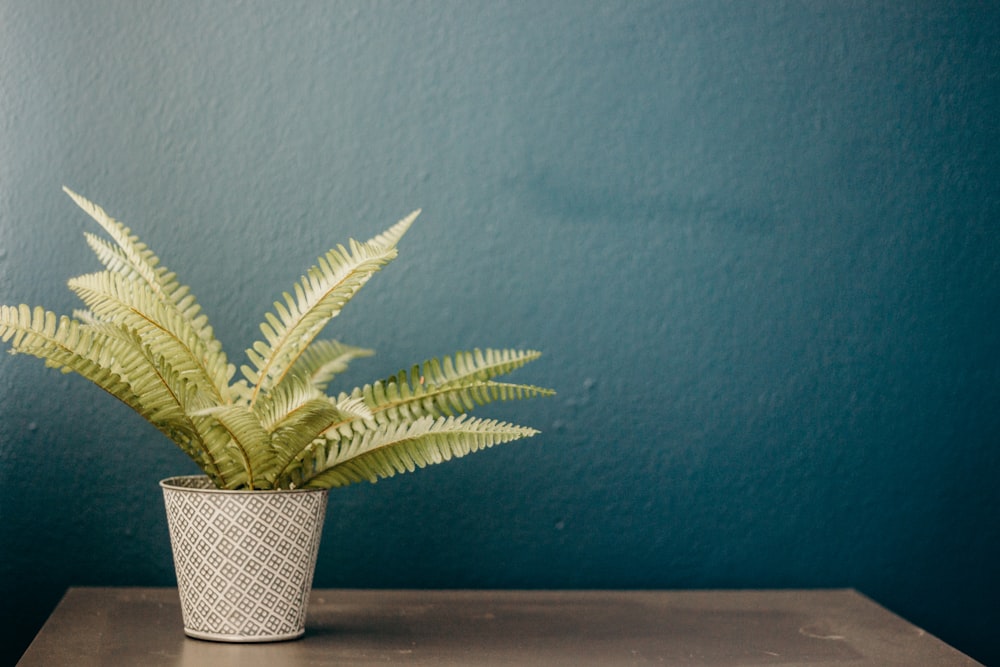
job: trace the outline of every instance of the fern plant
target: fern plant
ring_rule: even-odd
[[[363,480],[375,481],[538,433],[534,429],[467,415],[474,407],[497,401],[552,395],[549,389],[494,380],[540,357],[535,350],[485,349],[429,360],[381,381],[336,394],[329,390],[331,380],[356,358],[371,355],[372,351],[316,337],[373,274],[397,257],[397,244],[420,212],[416,211],[365,243],[351,241],[327,251],[264,317],[260,338],[246,352],[248,361],[236,372],[191,292],[131,230],[76,193],[63,190],[105,230],[107,238],[85,232],[86,241],[105,267],[102,271],[73,278],[68,283],[87,308],[63,317],[41,307],[0,306],[0,338],[11,345],[11,351],[41,358],[51,367],[83,376],[136,411],[181,448],[220,489],[261,489],[332,488]]]

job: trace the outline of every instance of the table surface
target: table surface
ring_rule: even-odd
[[[70,588],[18,665],[22,667],[64,665],[227,666],[365,665],[391,663],[418,665],[638,665],[650,663],[713,666],[742,665],[939,665],[975,665],[979,664],[853,590],[714,591],[507,591],[313,590],[304,639],[270,644],[223,644],[189,639],[183,633],[177,589],[151,588]]]

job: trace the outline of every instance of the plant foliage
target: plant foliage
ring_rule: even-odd
[[[179,446],[221,489],[258,489],[331,488],[363,480],[374,481],[538,433],[530,428],[466,415],[471,409],[491,402],[552,395],[549,389],[494,380],[539,357],[536,351],[485,349],[429,360],[382,381],[333,395],[329,383],[355,358],[372,355],[372,351],[316,337],[373,275],[397,256],[397,244],[420,212],[416,211],[365,243],[352,241],[329,250],[273,306],[260,326],[262,338],[246,349],[247,362],[236,371],[190,291],[131,230],[82,197],[65,188],[68,195],[102,227],[108,238],[84,234],[105,270],[70,279],[69,286],[87,307],[71,316],[60,316],[41,307],[0,306],[0,338],[11,345],[11,351],[42,358],[48,366],[83,376],[136,411]]]

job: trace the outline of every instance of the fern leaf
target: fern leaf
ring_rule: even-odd
[[[322,400],[332,408],[333,404],[328,397],[304,380],[300,378],[294,378],[293,381],[287,382],[261,398],[253,407],[263,427],[270,432],[277,428],[280,423],[288,419],[305,405],[315,400]]]
[[[23,304],[17,307],[0,306],[0,340],[11,343],[11,352],[27,354],[45,360],[47,365],[65,372],[75,372],[130,406],[138,405],[137,398],[128,382],[112,368],[111,346],[106,345],[103,336],[65,316],[59,316],[41,307],[32,308]]]
[[[535,386],[474,380],[462,385],[440,386],[429,386],[418,381],[411,383],[406,381],[405,375],[399,375],[399,381],[388,384],[377,383],[363,387],[360,391],[360,395],[378,423],[385,423],[411,420],[427,416],[435,417],[461,414],[495,401],[506,401],[554,395],[552,390]]]
[[[387,424],[336,444],[314,472],[303,474],[302,481],[305,486],[316,488],[337,487],[360,481],[375,481],[453,459],[500,444],[536,435],[536,430],[493,420],[468,418],[464,416],[433,419],[428,417],[406,424]]]
[[[107,346],[114,351],[113,358],[114,368],[132,387],[138,398],[138,412],[155,425],[186,422],[185,410],[191,407],[190,386],[173,371],[161,355],[156,355],[148,346],[143,344],[137,333],[125,327],[106,324],[97,324],[92,327],[106,336]]]
[[[266,395],[253,408],[265,429],[271,434],[274,463],[274,475],[270,481],[276,486],[288,489],[288,470],[297,468],[291,463],[315,440],[334,425],[348,421],[371,419],[372,415],[362,400],[350,399],[337,403],[304,380],[296,377],[294,382],[284,382],[277,390]]]
[[[351,419],[364,420],[374,420],[374,415],[365,403],[363,399],[359,398],[345,398],[347,399],[337,401],[336,406],[341,414]]]
[[[452,358],[444,357],[440,364],[435,360],[423,363],[423,374],[433,383],[441,384],[460,383],[467,379],[474,378],[480,380],[485,380],[509,373],[541,357],[541,352],[533,350],[495,349],[475,350],[456,353]]]
[[[78,277],[69,281],[70,288],[80,296],[99,320],[121,324],[138,332],[155,353],[163,355],[178,372],[191,374],[199,384],[212,391],[217,403],[229,403],[228,384],[230,369],[218,340],[206,341],[183,313],[157,299],[143,284],[130,281],[119,274],[106,271]]]
[[[274,313],[268,313],[260,327],[265,339],[257,342],[247,352],[253,367],[244,366],[244,373],[252,385],[251,403],[255,402],[262,391],[269,390],[286,376],[308,346],[332,318],[338,315],[343,307],[370,278],[373,274],[396,257],[395,243],[409,224],[404,220],[371,243],[350,242],[350,249],[340,246],[329,251],[316,262],[294,287],[294,296],[286,292],[282,300],[274,303]]]
[[[395,247],[412,224],[420,214],[421,210],[417,209],[393,225],[393,226],[369,240],[367,244],[378,248],[387,249]]]
[[[263,427],[255,413],[245,406],[229,405],[212,409],[206,415],[216,421],[226,432],[228,439],[214,439],[210,443],[214,457],[220,459],[228,458],[240,461],[246,474],[246,489],[271,489],[269,479],[274,479],[272,474],[274,463],[271,453],[271,436]]]
[[[130,279],[147,280],[133,265],[124,251],[118,246],[90,232],[85,232],[84,236],[87,243],[104,266],[109,270],[124,275]]]
[[[159,259],[130,229],[111,217],[100,207],[78,194],[64,187],[65,192],[108,233],[114,244],[89,233],[85,233],[86,242],[109,271],[119,274],[128,280],[138,280],[147,286],[154,295],[170,308],[176,308],[203,340],[212,341],[213,333],[204,316],[199,314],[200,308],[187,286],[180,285],[176,279],[176,275],[161,265]]]
[[[495,377],[509,373],[539,358],[542,353],[534,350],[498,349],[487,348],[483,350],[477,348],[471,351],[461,351],[450,357],[433,358],[413,367],[410,373],[410,380],[419,379],[421,385],[442,387],[459,386],[489,380]],[[407,380],[405,370],[383,382],[387,385],[395,383],[405,384]]]
[[[190,382],[173,368],[163,356],[155,353],[136,332],[123,326],[97,322],[83,327],[94,332],[101,342],[101,357],[97,362],[117,375],[130,386],[134,399],[125,402],[140,415],[174,442],[190,457],[221,487],[229,482],[225,468],[203,444],[213,426],[204,419],[196,419],[193,415],[212,400],[201,392],[198,384]]]
[[[317,340],[305,349],[299,358],[289,371],[289,375],[303,378],[320,391],[325,391],[330,382],[336,375],[345,371],[348,367],[349,362],[357,358],[375,355],[373,350],[350,346],[333,340]]]
[[[428,416],[435,417],[457,415],[494,401],[506,401],[553,395],[553,390],[529,385],[493,382],[490,378],[512,371],[540,357],[538,351],[499,350],[487,349],[458,353],[452,358],[432,359],[414,367],[409,373],[402,371],[386,380],[356,389],[349,397],[363,400],[379,424],[383,424],[417,419]],[[341,394],[340,399],[348,398],[348,394]]]
[[[169,298],[166,288],[170,286],[164,279],[164,275],[170,275],[163,268],[158,268],[159,260],[154,253],[133,234],[130,229],[107,214],[104,209],[64,186],[63,191],[71,197],[76,204],[96,221],[108,234],[121,251],[112,251],[108,245],[96,247],[89,237],[88,241],[106,267],[110,264],[120,271],[140,276],[153,292],[163,299]]]
[[[302,405],[286,419],[276,425],[272,435],[273,458],[274,466],[269,480],[275,488],[291,488],[289,472],[298,469],[299,464],[293,463],[298,459],[306,458],[303,454],[314,441],[323,439],[319,435],[333,423],[344,418],[342,413],[327,399],[314,399]]]
[[[215,479],[220,479],[220,470],[215,461],[207,458],[201,448],[199,429],[183,418],[182,399],[170,398],[164,394],[164,386],[157,386],[157,380],[149,380],[152,368],[136,343],[129,343],[126,334],[114,334],[108,327],[94,328],[37,307],[33,309],[23,305],[16,308],[8,306],[0,306],[0,339],[11,342],[12,352],[27,354],[43,359],[48,366],[79,374],[136,411],[177,444]],[[170,384],[161,378],[163,385]]]

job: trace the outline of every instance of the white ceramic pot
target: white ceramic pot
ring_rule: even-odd
[[[304,634],[308,598],[311,589],[328,496],[328,490],[260,491],[217,490],[206,476],[180,476],[160,481],[164,496],[184,624],[184,632],[190,637],[225,642],[264,642],[294,639]]]

